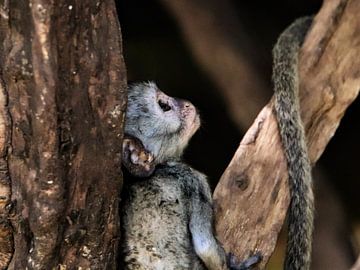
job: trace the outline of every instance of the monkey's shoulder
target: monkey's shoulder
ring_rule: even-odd
[[[171,161],[159,166],[155,171],[153,178],[155,178],[163,181],[170,180],[168,181],[174,180],[178,180],[177,182],[186,188],[187,187],[191,187],[196,189],[198,186],[208,185],[207,178],[204,174],[198,171],[187,164],[183,162],[179,161]]]

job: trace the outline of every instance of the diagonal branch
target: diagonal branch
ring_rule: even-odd
[[[273,113],[273,102],[271,101],[261,112],[243,139],[231,162],[222,177],[214,193],[217,213],[217,232],[226,249],[232,251],[240,258],[245,258],[255,250],[261,251],[264,256],[262,267],[266,264],[275,247],[278,234],[284,222],[289,201],[286,164],[278,134],[276,120]],[[360,41],[360,20],[357,15],[360,11],[360,2],[355,0],[342,0],[332,1],[328,0],[324,2],[323,6],[316,18],[303,46],[300,57],[300,96],[302,115],[306,130],[310,157],[313,164],[317,161],[334,133],[346,109],[357,96],[360,88]]]

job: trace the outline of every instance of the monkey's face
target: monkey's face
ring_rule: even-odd
[[[171,97],[160,91],[153,82],[137,84],[130,86],[128,90],[128,104],[125,128],[125,133],[139,139],[143,144],[146,149],[152,153],[156,162],[158,163],[180,157],[185,147],[192,136],[200,126],[200,119],[195,107],[190,102],[183,100]]]

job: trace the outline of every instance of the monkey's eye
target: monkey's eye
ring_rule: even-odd
[[[171,107],[167,104],[161,100],[158,100],[158,103],[163,112],[166,112],[171,110]]]

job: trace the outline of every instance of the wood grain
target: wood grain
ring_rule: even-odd
[[[278,235],[284,223],[289,202],[289,192],[287,182],[287,170],[273,111],[273,102],[271,101],[262,110],[246,134],[228,167],[224,173],[214,193],[216,208],[216,229],[219,238],[227,250],[234,252],[239,258],[243,259],[258,250],[265,256],[260,268],[264,268],[275,247]],[[329,0],[324,3],[314,20],[313,25],[309,32],[300,54],[300,97],[302,116],[306,131],[310,158],[313,164],[317,161],[331,138],[334,134],[346,109],[357,96],[360,88],[360,20],[359,15],[360,9],[360,2],[355,0]]]

